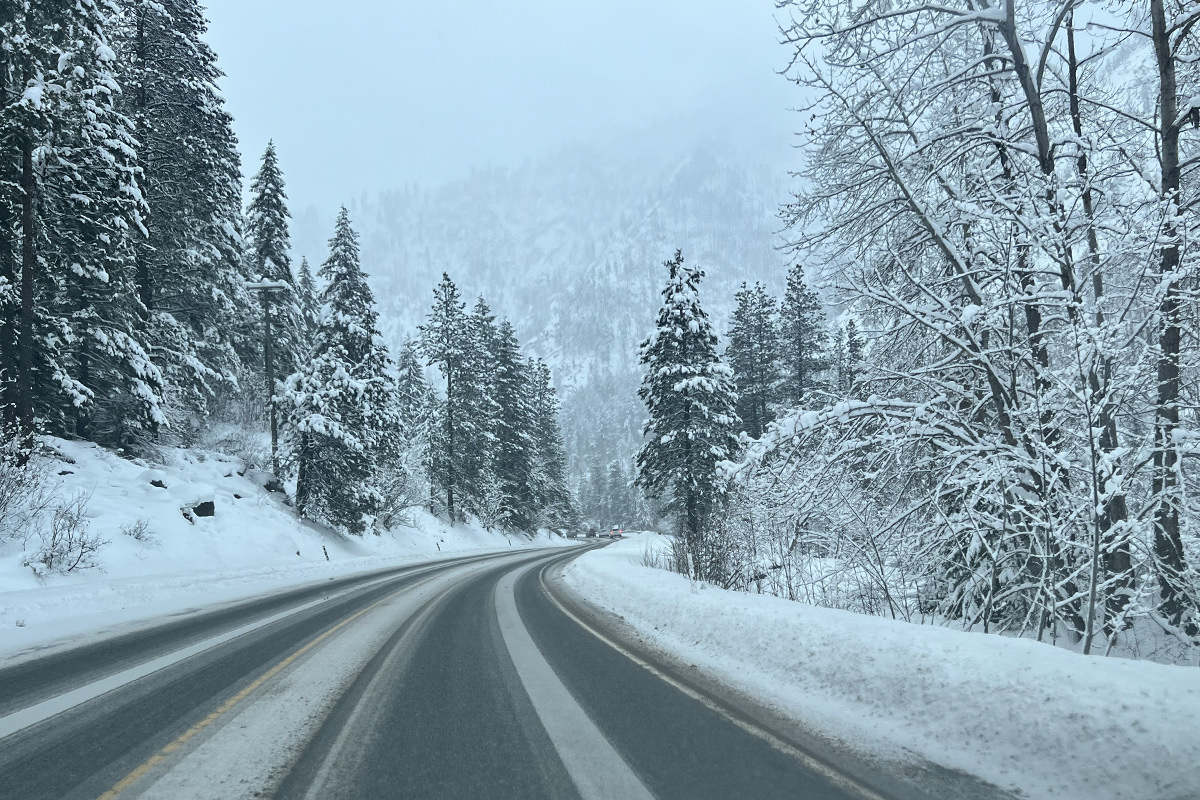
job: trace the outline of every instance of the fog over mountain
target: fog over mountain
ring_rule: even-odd
[[[660,265],[678,249],[708,272],[702,292],[723,333],[724,316],[739,282],[764,279],[780,290],[787,262],[777,250],[778,206],[788,198],[787,170],[798,166],[790,144],[798,122],[788,107],[800,104],[795,87],[776,73],[788,63],[773,0],[740,3],[620,0],[586,8],[549,0],[523,0],[501,6],[476,0],[450,5],[210,0],[208,37],[223,60],[222,92],[232,112],[248,175],[269,138],[275,142],[287,185],[293,254],[317,266],[326,256],[337,208],[344,203],[363,240],[363,263],[379,301],[384,334],[393,348],[424,319],[435,282],[447,271],[470,302],[483,293],[496,315],[510,317],[525,348],[549,360],[562,396],[573,470],[592,452],[607,460],[632,456],[645,409],[637,400],[636,347],[650,332],[664,273]]]
[[[727,140],[696,141],[682,156],[677,143],[646,140],[646,148],[571,146],[513,169],[479,170],[466,179],[431,188],[409,187],[355,199],[347,207],[362,236],[363,262],[379,300],[382,332],[393,350],[422,323],[441,272],[450,273],[469,303],[482,294],[499,317],[509,317],[526,349],[550,362],[564,403],[563,421],[572,471],[577,474],[591,464],[631,458],[639,441],[644,410],[635,393],[639,384],[638,345],[651,331],[664,276],[661,265],[679,247],[687,260],[706,270],[701,296],[722,332],[739,283],[762,280],[778,293],[788,264],[780,245],[778,207],[787,197],[788,176],[781,158],[769,160]],[[327,223],[311,211],[296,215],[294,249],[318,261],[324,251]]]

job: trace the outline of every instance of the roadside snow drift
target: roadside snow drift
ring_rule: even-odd
[[[281,494],[264,490],[265,474],[245,470],[238,459],[216,453],[182,449],[166,450],[165,464],[149,466],[125,460],[93,444],[49,438],[45,442],[59,454],[48,463],[56,504],[82,496],[88,532],[106,542],[96,554],[97,568],[40,576],[23,563],[37,546],[37,540],[0,542],[0,658],[56,639],[244,597],[342,574],[383,568],[405,562],[467,552],[566,543],[558,536],[510,536],[469,526],[450,526],[419,510],[412,512],[412,527],[399,527],[381,535],[343,536],[298,519]]]
[[[566,583],[585,599],[618,615],[654,645],[775,709],[810,730],[856,749],[895,759],[921,759],[979,776],[1005,790],[1022,792],[1032,798],[1184,799],[1200,797],[1200,669],[1077,654],[1037,642],[914,624],[806,605],[771,596],[736,593],[695,583],[682,576],[642,565],[644,553],[666,540],[656,534],[642,534],[579,558],[565,570]]]

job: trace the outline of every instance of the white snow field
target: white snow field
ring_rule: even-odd
[[[60,454],[49,463],[58,501],[85,494],[88,531],[107,541],[97,554],[98,567],[41,577],[22,563],[37,546],[37,540],[0,542],[0,660],[28,649],[113,630],[173,614],[347,574],[455,554],[569,543],[543,532],[532,539],[464,525],[450,526],[421,510],[412,513],[412,527],[400,526],[380,535],[344,536],[300,520],[278,493],[267,492],[258,484],[265,475],[244,471],[239,460],[222,454],[182,449],[164,450],[166,465],[147,466],[122,459],[94,444],[47,438],[46,443]],[[181,510],[212,500],[215,514],[186,519]],[[122,531],[144,520],[149,538],[138,540]]]
[[[772,596],[738,593],[707,586],[677,574],[643,565],[645,553],[665,545],[666,537],[644,532],[575,560],[563,573],[567,585],[589,602],[618,615],[652,646],[751,697],[808,730],[855,750],[887,759],[922,760],[975,775],[1005,790],[1033,798],[1070,798],[1138,800],[1200,798],[1200,669],[1079,654],[1038,642],[908,623],[808,605]]]

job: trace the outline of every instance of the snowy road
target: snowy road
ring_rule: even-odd
[[[715,700],[672,667],[654,663],[598,629],[599,622],[554,588],[554,569],[579,553],[559,550],[462,558],[410,567],[271,597],[0,668],[0,795],[16,798],[362,798],[429,797],[731,798],[736,797],[868,798],[900,796],[873,792],[808,756],[726,702]]]

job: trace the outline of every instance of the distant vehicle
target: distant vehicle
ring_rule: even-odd
[[[596,528],[589,528],[586,533],[586,538],[595,538],[600,534]]]
[[[612,539],[621,538],[623,537],[623,531],[619,526],[615,525],[609,530],[608,538]]]

